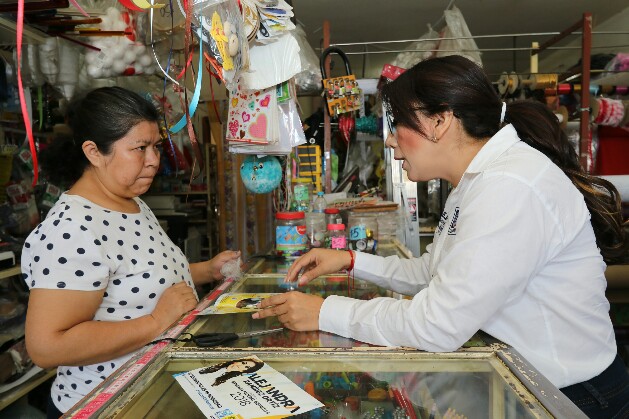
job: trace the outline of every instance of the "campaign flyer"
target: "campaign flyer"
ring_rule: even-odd
[[[220,296],[213,305],[201,311],[199,315],[219,314],[242,313],[258,311],[257,304],[263,299],[277,294],[275,293],[227,293]]]
[[[175,379],[182,387],[208,419],[231,419],[282,418],[301,414],[323,406],[321,403],[283,375],[255,356],[249,356],[174,375]]]

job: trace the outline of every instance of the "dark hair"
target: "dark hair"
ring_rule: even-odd
[[[468,135],[478,140],[486,139],[496,134],[502,126],[500,119],[502,108],[502,101],[484,72],[477,64],[461,56],[453,55],[444,57],[428,59],[419,63],[399,76],[396,80],[382,88],[382,97],[396,124],[412,129],[422,135],[427,136],[419,122],[417,111],[427,117],[450,110]],[[507,104],[505,122],[513,125],[522,141],[545,154],[564,172],[583,195],[591,216],[591,220],[601,254],[607,263],[618,263],[626,260],[629,253],[629,242],[624,226],[620,196],[616,188],[609,182],[586,173],[580,165],[577,154],[561,128],[555,115],[542,103],[531,100],[516,100]]]
[[[159,114],[154,105],[138,94],[126,89],[118,87],[105,87],[89,91],[84,95],[72,100],[68,107],[66,114],[67,122],[72,132],[72,137],[60,137],[54,140],[41,154],[41,161],[43,169],[50,181],[63,184],[72,184],[78,180],[90,163],[84,154],[81,147],[84,141],[93,141],[101,153],[110,154],[113,143],[125,136],[134,126],[145,121],[158,123],[159,119]]]
[[[202,374],[212,373],[228,367],[236,362],[245,361],[253,362],[255,364],[248,368],[243,371],[235,371],[227,372],[219,377],[216,378],[212,386],[217,386],[225,382],[234,377],[247,373],[251,373],[259,370],[264,366],[264,362],[258,360],[253,358],[242,358],[228,361],[211,366],[203,369],[198,372]]]

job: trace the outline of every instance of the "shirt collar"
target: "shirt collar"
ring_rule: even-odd
[[[510,123],[498,131],[494,136],[490,138],[473,159],[465,171],[465,173],[480,173],[497,158],[520,140],[514,127]]]

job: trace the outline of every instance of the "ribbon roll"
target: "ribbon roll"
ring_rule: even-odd
[[[625,116],[625,108],[623,102],[619,100],[604,98],[597,98],[598,105],[599,109],[595,118],[594,118],[593,122],[599,125],[616,127],[620,125]]]

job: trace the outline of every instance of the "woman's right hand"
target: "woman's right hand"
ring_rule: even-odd
[[[163,331],[173,323],[179,319],[181,315],[195,308],[198,302],[192,288],[182,280],[164,291],[151,315],[158,323]]]
[[[289,269],[284,282],[291,282],[298,281],[298,285],[304,285],[315,278],[325,274],[334,273],[349,267],[353,258],[348,251],[342,251],[327,249],[313,249],[295,260]],[[298,273],[303,270],[302,276],[298,278]]]

